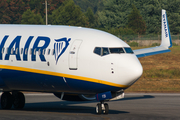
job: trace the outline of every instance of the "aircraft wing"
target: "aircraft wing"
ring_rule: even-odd
[[[133,50],[135,54],[138,58],[147,56],[159,54],[163,53],[170,52],[169,48],[172,47],[172,42],[170,32],[168,21],[167,17],[166,12],[165,10],[162,10],[162,20],[161,24],[162,22],[161,29],[162,29],[161,32],[162,32],[161,35],[162,36],[161,39],[161,45],[156,47],[147,48],[141,49]]]

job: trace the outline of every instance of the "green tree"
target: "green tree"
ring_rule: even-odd
[[[99,12],[98,13],[99,18],[98,19],[99,24],[98,27],[107,29],[123,27],[124,28],[126,26],[127,22],[127,16],[131,11],[131,0],[105,0],[107,1],[103,1],[103,3],[105,7],[103,11]]]
[[[27,8],[23,1],[21,0],[11,0],[9,3],[9,5],[7,9],[9,9],[9,13],[6,15],[12,19],[8,22],[11,24],[20,24],[21,22],[21,20],[23,12],[27,10]]]
[[[87,10],[87,12],[85,14],[89,21],[89,25],[90,27],[94,27],[95,19],[95,17],[93,12],[91,8],[89,7]]]
[[[82,11],[82,12],[86,12],[88,8],[91,8],[94,13],[98,12],[96,11],[101,11],[102,10],[104,6],[103,5],[103,0],[74,0],[75,4],[80,6]]]
[[[179,8],[180,4],[180,0],[168,0],[164,2],[164,9],[166,9],[167,13],[168,19],[170,30],[172,34],[179,34],[180,32],[180,6]]]
[[[9,11],[10,13],[7,0],[1,0],[0,3],[0,23],[2,24],[6,24],[10,23],[11,19],[8,15]]]
[[[36,14],[29,9],[23,13],[21,23],[24,24],[44,24],[43,20],[40,14]]]
[[[86,13],[87,10],[89,6],[90,7],[94,13],[94,25],[90,25],[92,24],[90,18],[92,17],[82,17],[82,20],[78,20],[81,21],[84,21],[83,24],[73,24],[76,23],[72,21],[78,21],[77,19],[73,18],[74,15],[75,16],[79,8],[75,7],[76,9],[72,12],[76,13],[73,15],[72,14],[67,12],[67,7],[65,11],[57,10],[61,5],[61,8],[65,8],[62,4],[64,1],[69,4],[70,0],[48,0],[48,17],[50,23],[54,22],[56,25],[55,21],[59,24],[57,16],[61,19],[65,16],[66,19],[71,16],[71,21],[70,19],[61,24],[67,23],[69,26],[70,22],[73,25],[79,26],[79,25],[83,26],[87,26],[95,28],[99,28],[103,29],[107,31],[112,29],[125,28],[127,28],[126,27],[128,23],[128,15],[131,13],[132,9],[132,4],[134,4],[140,12],[140,13],[145,21],[147,26],[146,33],[155,34],[160,34],[161,32],[161,9],[163,9],[167,10],[167,14],[171,31],[174,34],[178,34],[180,29],[179,28],[180,0],[147,0],[149,1],[141,0],[74,0],[76,5],[78,5],[82,8],[81,10]],[[21,23],[22,15],[28,8],[36,14],[40,13],[44,21],[45,21],[45,6],[44,4],[45,0],[0,0],[0,23],[11,24],[17,24]],[[84,16],[84,14],[79,12],[80,16]],[[53,11],[55,11],[58,13],[56,14],[52,14]],[[63,12],[66,12],[67,14],[71,14],[71,15],[65,15]],[[60,18],[59,14],[59,13],[63,13],[63,14]],[[90,22],[88,26],[88,18]]]
[[[144,20],[142,18],[142,16],[141,16],[139,11],[133,3],[132,8],[132,10],[130,14],[128,16],[128,27],[135,31],[137,34],[145,34],[146,30],[146,24]]]
[[[136,2],[134,2],[135,6],[140,10],[140,14],[141,14],[146,23],[147,28],[146,32],[148,33],[152,33],[156,34],[161,33],[161,9],[162,11],[161,5],[162,7],[160,0],[147,0],[149,1],[141,0],[136,0]]]
[[[180,0],[165,0],[164,4],[166,4],[165,8],[162,9],[166,9],[169,13],[179,13],[180,11],[180,6],[179,8],[180,4]],[[162,0],[162,1],[163,1],[164,0]]]
[[[30,7],[28,8],[32,11],[34,11],[34,13],[41,13],[39,14],[44,15],[45,9],[44,11],[45,8],[43,4],[45,1],[46,0],[23,0],[26,5]]]
[[[80,7],[76,5],[75,5],[73,0],[66,0],[59,8],[53,11],[51,16],[50,17],[50,23],[56,25],[64,25],[79,26],[87,26],[88,24],[88,20],[84,14],[82,12]]]
[[[169,21],[168,20],[169,24],[169,25],[171,33],[175,34],[179,34],[180,32],[180,13],[171,13],[171,14],[168,19]]]
[[[23,0],[26,5],[30,7],[29,8],[32,12],[33,10],[35,14],[40,13],[42,17],[44,20],[45,22],[45,16],[46,18],[45,13],[46,13],[45,8],[45,0]],[[47,0],[48,5],[47,8],[48,16],[52,14],[52,10],[53,11],[59,7],[63,2],[65,0]]]

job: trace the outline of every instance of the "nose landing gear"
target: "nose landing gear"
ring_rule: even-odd
[[[101,113],[105,114],[108,114],[109,110],[109,107],[107,103],[104,103],[104,101],[101,101],[101,103],[98,103],[96,107],[96,113],[99,114],[103,114]]]

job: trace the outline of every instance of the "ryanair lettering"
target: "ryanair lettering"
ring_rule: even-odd
[[[21,37],[23,36],[16,36],[13,41],[12,41],[7,49],[7,53],[6,51],[5,54],[4,60],[9,60],[10,56],[12,55],[16,56],[16,60],[19,61],[24,60],[22,61],[27,61],[28,59],[28,54],[27,54],[29,49],[30,43],[31,43],[33,38],[35,37],[33,36],[29,36],[29,38],[27,40],[23,49],[23,58],[21,58],[20,53],[20,45]],[[43,50],[47,48],[48,47],[50,43],[50,39],[49,37],[39,36],[38,36],[34,43],[34,44],[32,48],[32,52],[36,53],[36,51],[37,51],[41,52],[39,54],[40,59],[42,62],[46,62],[45,56],[42,54]],[[4,49],[4,46],[9,36],[10,35],[5,35],[0,44],[0,60],[3,60],[3,54],[2,50]],[[36,61],[36,54],[31,54],[31,61]],[[39,46],[39,43],[42,41],[44,41],[44,46],[43,44],[40,48]]]
[[[167,39],[168,35],[168,27],[167,29],[168,25],[167,27],[166,15],[164,13],[163,17],[163,21],[165,33],[165,36]]]

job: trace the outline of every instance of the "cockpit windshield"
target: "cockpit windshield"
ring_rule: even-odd
[[[109,49],[107,48],[102,48],[102,55],[105,56],[103,55],[108,55],[109,53]]]
[[[124,52],[123,48],[109,48],[111,54],[112,53],[124,53]]]
[[[119,48],[115,48],[101,47],[95,47],[94,52],[94,53],[98,55],[103,56],[110,54],[125,54],[123,53],[133,54],[133,52],[131,48],[129,47]]]
[[[125,47],[124,50],[125,48],[126,53],[134,53],[131,48]]]

